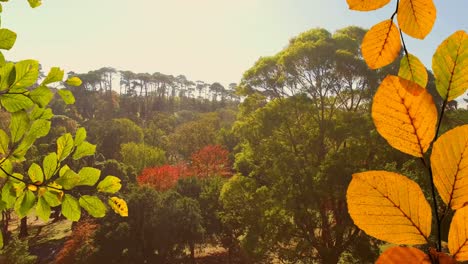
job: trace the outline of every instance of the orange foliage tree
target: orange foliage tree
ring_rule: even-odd
[[[228,157],[229,153],[226,149],[219,145],[208,145],[203,148],[197,152],[193,153],[191,157],[191,172],[197,177],[202,178],[206,178],[212,176],[227,176],[231,175],[229,164],[229,159]]]

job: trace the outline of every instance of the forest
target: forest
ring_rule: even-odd
[[[0,263],[14,264],[183,263],[298,263],[455,263],[468,260],[467,213],[468,145],[468,33],[460,31],[449,37],[435,52],[432,69],[427,68],[407,50],[402,31],[410,37],[423,38],[430,32],[433,22],[423,22],[415,32],[406,20],[408,2],[420,2],[424,12],[432,13],[432,0],[396,0],[397,9],[390,19],[369,29],[353,26],[332,30],[316,27],[284,40],[283,48],[276,53],[264,54],[239,77],[238,83],[204,82],[177,75],[119,70],[110,66],[82,72],[54,67],[47,71],[35,59],[12,62],[0,56],[0,138],[1,238]],[[391,1],[346,0],[351,10],[369,11],[382,7]],[[0,28],[0,49],[9,50],[15,42],[16,33],[6,28]],[[415,18],[431,20],[413,6]],[[40,9],[41,0],[28,0],[31,7]],[[384,41],[374,34],[385,34]],[[380,52],[373,53],[380,42]]]

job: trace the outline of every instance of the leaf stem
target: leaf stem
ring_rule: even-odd
[[[431,186],[431,191],[433,202],[435,215],[437,228],[437,251],[440,252],[442,247],[441,244],[442,240],[441,239],[441,221],[439,217],[437,199],[435,191],[435,187],[432,170],[430,164],[427,163],[424,157],[421,158],[421,159],[424,165],[428,170],[430,178]]]
[[[399,0],[397,0],[396,8],[390,19],[393,21],[393,20],[395,16],[396,15],[397,15],[399,7]]]

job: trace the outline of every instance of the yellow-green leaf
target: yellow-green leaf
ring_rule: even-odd
[[[34,163],[32,163],[28,171],[28,173],[29,177],[34,184],[42,184],[44,180],[44,176],[43,172],[41,168],[38,164]]]
[[[432,63],[432,67],[436,81],[436,89],[443,99],[447,99],[449,101],[453,100],[464,93],[468,87],[468,34],[464,31],[457,31],[443,42],[437,49],[437,50],[433,57]]]
[[[39,75],[39,65],[38,61],[32,60],[23,60],[15,64],[15,68],[16,76],[14,84],[12,85],[12,89],[26,88],[36,83],[37,80]]]
[[[19,112],[12,113],[11,116],[11,120],[9,128],[10,128],[10,134],[12,143],[15,143],[21,140],[27,131],[28,130],[30,121],[26,112],[24,111],[17,111]]]
[[[79,172],[80,180],[78,185],[94,186],[96,184],[100,177],[101,171],[98,169],[90,167],[83,167]]]
[[[16,33],[10,30],[3,28],[1,29],[0,30],[0,49],[10,50],[13,46],[15,42],[17,37]]]
[[[425,67],[419,59],[415,56],[411,54],[407,54],[401,59],[399,72],[398,76],[402,78],[416,83],[422,87],[426,87],[428,80],[428,75],[427,71]]]
[[[38,217],[45,222],[47,222],[49,219],[51,213],[51,209],[44,197],[39,197],[38,200],[38,202],[36,206],[36,210],[35,211]]]
[[[9,159],[1,158],[0,159],[0,178],[6,178],[10,175],[8,174],[12,174],[13,170],[13,165]]]
[[[378,9],[386,5],[391,1],[389,0],[347,0],[348,5],[351,10],[364,11],[369,11]]]
[[[30,92],[29,95],[30,99],[41,107],[46,107],[52,99],[54,95],[52,91],[47,87],[43,86],[39,86]]]
[[[75,99],[71,91],[63,89],[59,89],[61,90],[58,90],[58,93],[61,97],[65,103],[66,104],[73,104],[75,103]]]
[[[379,257],[376,262],[376,264],[401,264],[403,260],[405,264],[431,264],[431,261],[428,255],[416,248],[410,247],[404,247],[396,246],[388,249],[383,253]]]
[[[69,78],[66,82],[66,84],[70,85],[71,86],[80,86],[82,83],[81,79],[77,77],[73,77]]]
[[[25,217],[32,208],[34,205],[36,201],[36,197],[32,191],[28,190],[26,190],[19,196],[15,203],[15,211],[18,215],[19,219]]]
[[[464,125],[455,128],[445,133],[437,139],[433,146],[431,157],[431,165],[434,178],[434,183],[443,201],[454,210],[460,209],[466,204],[468,203],[468,125]]]
[[[436,18],[436,8],[432,0],[400,0],[398,11],[398,23],[402,31],[407,34],[415,38],[424,39],[431,31],[435,22]]]
[[[9,138],[5,131],[4,131],[0,129],[0,154],[4,154],[8,153],[9,149],[8,150],[9,142]]]
[[[400,78],[396,76],[389,75],[383,80],[374,97],[372,108],[372,118],[379,134],[386,139],[391,146],[405,153],[418,157],[422,157],[429,147],[435,135],[435,131],[437,120],[437,110],[431,95],[426,90],[415,83]]]
[[[448,245],[449,251],[457,261],[464,261],[468,260],[468,224],[467,226],[468,220],[468,207],[464,207],[461,209],[456,211],[451,223],[448,238]]]
[[[43,161],[43,165],[44,173],[46,180],[49,180],[55,173],[58,167],[58,161],[57,156],[55,152],[51,152],[53,153],[50,153],[45,157]]]
[[[70,133],[66,133],[57,139],[57,157],[59,161],[63,161],[65,159],[69,156],[73,149],[74,143],[73,139]]]
[[[35,8],[41,5],[42,4],[42,0],[28,0],[29,3],[32,8]]]
[[[361,48],[362,54],[369,68],[376,69],[383,67],[393,62],[399,55],[401,48],[401,40],[399,30],[391,20],[386,20],[372,27],[366,34],[363,40]]]
[[[86,141],[85,141],[80,144],[77,147],[73,155],[73,159],[76,160],[80,159],[86,156],[90,156],[95,154],[96,148],[96,146]]]
[[[94,196],[86,195],[82,195],[84,196],[80,197],[79,202],[80,206],[84,209],[92,216],[96,218],[101,218],[105,216],[107,209],[105,205],[98,197]]]
[[[81,215],[81,210],[78,201],[72,196],[68,194],[65,194],[62,203],[62,213],[68,220],[73,221],[77,221],[80,219]]]
[[[418,184],[404,176],[395,173],[384,171],[369,171],[367,172],[354,174],[347,191],[347,200],[349,213],[355,224],[361,229],[369,235],[393,244],[424,244],[428,242],[428,238],[431,230],[432,217],[431,208]]]
[[[98,184],[97,189],[99,192],[114,193],[120,190],[121,186],[121,180],[118,178],[114,176],[107,176]]]
[[[87,136],[87,133],[84,127],[81,127],[77,129],[75,136],[75,138],[74,142],[75,146],[78,146],[82,144],[85,140]]]

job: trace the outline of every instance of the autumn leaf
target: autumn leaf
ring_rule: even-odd
[[[468,34],[464,31],[457,31],[443,42],[437,49],[433,57],[432,63],[432,67],[436,81],[436,87],[438,92],[444,100],[450,101],[465,93],[468,87]]]
[[[464,261],[468,260],[468,224],[467,226],[468,220],[468,207],[464,207],[461,209],[456,211],[451,223],[449,232],[448,241],[448,245],[449,251],[457,261]]]
[[[347,201],[349,214],[357,226],[369,235],[387,242],[397,244],[424,244],[428,242],[428,238],[431,230],[432,216],[431,208],[418,184],[404,176],[392,172],[382,171],[370,171],[354,174],[347,191]]]
[[[434,177],[434,183],[443,201],[454,210],[462,208],[468,201],[468,125],[464,125],[455,128],[442,135],[434,144],[431,156],[431,164]]]
[[[348,5],[351,10],[362,11],[369,11],[378,9],[386,5],[391,1],[389,0],[347,0]]]
[[[399,31],[391,19],[382,22],[372,27],[366,34],[363,40],[361,48],[362,54],[369,68],[376,69],[383,67],[393,62],[399,55],[401,48],[401,40]]]
[[[402,78],[416,83],[422,87],[426,87],[428,80],[428,74],[426,69],[423,63],[415,56],[411,54],[407,54],[401,59],[399,71],[398,76]]]
[[[388,249],[383,253],[379,257],[376,262],[376,264],[398,264],[402,263],[413,264],[431,264],[431,261],[428,255],[416,248],[410,247],[404,247],[396,246]]]
[[[410,36],[420,39],[424,39],[431,31],[435,22],[436,18],[436,8],[432,0],[401,0],[399,4],[398,11],[398,23],[402,31]]]
[[[372,118],[379,134],[386,139],[391,146],[405,153],[418,157],[422,157],[429,147],[435,135],[435,129],[437,121],[437,111],[431,95],[425,89],[414,83],[395,76],[389,75],[383,80],[374,97],[372,108]]]

